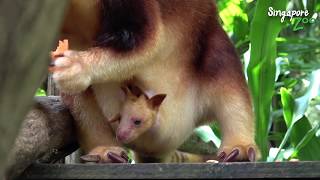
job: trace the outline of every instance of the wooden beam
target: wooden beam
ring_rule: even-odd
[[[103,165],[99,164],[95,165],[84,164],[62,165],[64,164],[35,164],[26,170],[22,177],[26,179],[125,179],[160,178],[164,179],[175,178],[188,179],[211,178],[281,178],[316,177],[320,177],[320,162],[280,162],[272,163],[260,162],[256,163],[242,162],[236,163],[223,163],[211,164],[207,163],[197,164],[107,164]]]

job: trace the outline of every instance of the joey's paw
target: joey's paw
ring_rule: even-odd
[[[83,63],[83,58],[78,51],[72,51],[68,50],[70,51],[65,51],[63,54],[55,56],[55,58],[50,65],[49,70],[53,73],[52,77],[57,86],[62,92],[72,94],[81,92],[88,88],[91,82],[90,75],[89,77],[88,69]]]
[[[123,148],[114,146],[104,147],[101,146],[96,148],[91,151],[86,155],[79,157],[85,162],[106,163],[128,163],[129,161],[129,159],[127,155],[125,150]]]
[[[222,147],[219,151],[218,156],[218,161],[223,162],[245,161],[248,161],[253,162],[259,159],[260,159],[260,152],[256,145],[250,145],[244,145],[226,146]]]

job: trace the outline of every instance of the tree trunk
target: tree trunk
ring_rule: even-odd
[[[54,46],[59,30],[64,10],[68,1],[44,0],[30,0],[26,1],[22,0],[0,0],[0,55],[1,59],[0,66],[0,82],[1,86],[0,93],[0,135],[1,139],[0,144],[0,179],[2,179],[9,151],[12,147],[22,121],[29,109],[32,103],[32,99],[36,90],[40,85],[41,81],[46,77],[48,62],[49,64],[49,52]]]
[[[61,102],[59,97],[36,97],[35,99],[36,103],[28,113],[22,124],[21,128],[17,137],[13,148],[10,153],[8,166],[6,176],[9,179],[15,178],[34,162],[40,159],[43,162],[51,163],[64,157],[78,148],[76,141],[74,131],[73,120],[68,110]]]

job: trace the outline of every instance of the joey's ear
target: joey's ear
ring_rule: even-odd
[[[126,96],[130,93],[130,91],[127,86],[121,86],[121,90],[123,91]]]
[[[144,92],[138,87],[134,85],[128,85],[128,89],[130,90],[131,94],[132,94],[137,97],[141,97],[139,96],[144,95]]]
[[[156,95],[149,99],[148,101],[152,108],[158,108],[161,104],[165,98],[166,96],[166,94],[160,94]]]
[[[108,120],[109,123],[113,123],[119,121],[120,121],[121,116],[122,115],[118,114],[112,118]]]

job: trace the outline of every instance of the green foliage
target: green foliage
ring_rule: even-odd
[[[289,137],[290,137],[290,147],[293,151],[291,157],[297,158],[303,160],[320,160],[320,154],[314,152],[320,152],[320,141],[315,135],[315,134],[319,128],[319,122],[316,122],[313,127],[308,119],[305,115],[309,104],[312,99],[317,96],[320,89],[320,69],[311,73],[310,79],[310,84],[306,93],[302,96],[296,99],[294,99],[290,92],[287,89],[283,88],[280,89],[282,108],[283,106],[283,113],[285,122],[288,129],[279,147],[279,150],[283,149]],[[277,160],[278,154],[273,158],[270,160]]]
[[[256,137],[256,141],[261,150],[263,159],[266,159],[268,147],[268,129],[270,118],[271,103],[274,91],[276,67],[275,58],[276,60],[276,39],[281,29],[282,25],[278,18],[272,17],[268,17],[267,13],[268,7],[272,7],[275,9],[285,9],[286,5],[286,0],[280,0],[278,1],[258,1],[250,31],[250,39],[251,45],[250,62],[247,71],[248,81],[253,97],[255,115],[257,119],[256,124],[257,133]]]
[[[220,147],[221,142],[220,138],[216,136],[212,129],[208,126],[201,126],[199,127],[194,131],[196,135],[197,135],[206,143],[210,142],[210,141],[214,143],[217,148]]]
[[[38,88],[36,92],[35,96],[46,96],[46,94],[45,90],[44,90],[40,88]]]
[[[243,19],[243,21],[248,21],[246,13],[245,14],[242,8],[244,5],[241,0],[220,0],[222,1],[218,1],[219,16],[223,22],[223,26],[225,30],[229,32],[233,30],[234,27],[236,27],[234,23],[234,17],[238,17],[238,19]]]
[[[275,9],[293,9],[297,10],[308,9],[311,17],[317,12],[319,17],[320,5],[320,0],[314,0],[307,1],[297,0],[279,0],[275,1],[253,0],[238,1],[236,0],[220,0],[217,2],[221,18],[221,22],[233,41],[244,64],[246,75],[253,99],[256,118],[256,141],[262,152],[263,160],[272,161],[284,161],[292,159],[307,160],[320,160],[320,57],[320,16],[314,24],[304,24],[304,29],[300,31],[293,31],[293,24],[287,19],[284,23],[280,23],[280,17],[267,17],[267,8],[271,6]],[[210,126],[219,138],[219,128],[215,124]]]

